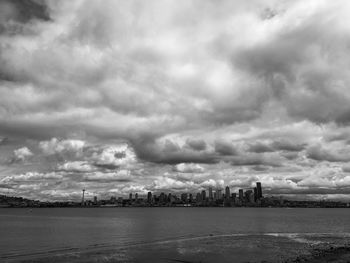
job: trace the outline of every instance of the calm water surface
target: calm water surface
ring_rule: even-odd
[[[41,209],[0,209],[0,259],[13,259],[17,257],[39,253],[55,253],[59,251],[63,252],[71,250],[86,250],[100,248],[118,248],[134,246],[145,244],[155,247],[165,242],[175,242],[183,240],[199,240],[204,237],[238,237],[262,235],[295,237],[295,234],[315,235],[319,234],[344,238],[350,238],[350,209],[299,209],[263,208],[93,208],[89,209],[73,208],[43,208]]]

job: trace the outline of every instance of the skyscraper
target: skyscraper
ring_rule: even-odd
[[[129,200],[132,201],[132,193],[130,193],[129,196]]]
[[[148,192],[147,197],[147,202],[150,203],[152,202],[152,193],[150,192]]]
[[[225,191],[225,199],[230,199],[230,190],[229,186],[226,186]]]
[[[206,200],[206,191],[204,190],[202,190],[201,194],[203,202],[204,201]]]
[[[220,200],[222,199],[222,191],[223,190],[219,189],[217,191],[217,199]]]
[[[257,195],[258,199],[262,198],[262,191],[261,182],[257,182],[256,184],[257,190]]]
[[[165,192],[162,192],[159,197],[159,202],[162,204],[166,202],[166,197],[164,193]]]
[[[81,205],[84,206],[85,204],[85,191],[87,190],[83,189],[82,192],[82,200]]]
[[[171,203],[173,199],[173,195],[170,193],[169,193],[167,198],[167,202]]]
[[[202,197],[200,193],[197,193],[196,198],[196,202],[198,203],[202,201]]]
[[[243,189],[239,189],[239,197],[240,201],[243,201],[244,200],[243,193]]]
[[[245,192],[245,201],[248,203],[253,203],[254,201],[254,197],[253,192],[252,190],[248,190],[246,191]]]
[[[231,198],[234,204],[236,203],[236,193],[232,193],[231,196]]]
[[[186,193],[182,193],[181,196],[181,201],[185,203],[187,203],[188,194]]]
[[[254,202],[256,202],[258,200],[257,187],[254,187]]]
[[[213,194],[212,187],[209,187],[209,199],[212,200],[213,200]]]

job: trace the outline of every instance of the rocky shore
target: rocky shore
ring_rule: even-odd
[[[286,260],[284,263],[297,263],[301,262],[316,263],[324,263],[328,262],[337,263],[349,263],[350,261],[350,243],[349,245],[343,246],[335,246],[331,245],[315,248],[311,251],[311,254],[303,255],[299,255],[294,258]]]

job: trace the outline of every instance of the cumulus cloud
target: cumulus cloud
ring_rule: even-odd
[[[120,167],[127,167],[137,162],[136,156],[132,148],[130,147],[126,144],[119,144],[121,145],[109,146],[104,148],[97,151],[92,154],[91,159],[92,160],[93,160],[95,166],[103,167],[107,169],[116,169]]]
[[[202,173],[204,170],[204,168],[198,164],[190,163],[182,163],[175,165],[174,170],[174,171],[184,173]]]
[[[10,176],[4,177],[6,178],[1,179],[1,182],[5,182],[3,183],[10,182],[20,182],[37,181],[44,180],[49,179],[47,180],[54,179],[61,179],[62,177],[62,175],[54,173],[55,172],[48,173],[28,172],[27,173]]]
[[[15,160],[22,161],[23,161],[28,158],[32,156],[33,154],[27,147],[23,147],[15,150],[14,151]]]
[[[87,172],[91,172],[95,170],[89,163],[82,161],[73,161],[71,162],[67,162],[58,165],[58,170],[61,170],[69,172],[79,172],[83,173]]]
[[[173,190],[192,190],[194,187],[194,183],[190,181],[186,182],[179,181],[171,178],[162,177],[160,178],[155,180],[153,184],[148,188],[150,188],[157,191],[162,190],[168,190],[166,191]]]
[[[39,147],[43,152],[45,154],[50,155],[64,153],[71,153],[79,155],[82,151],[85,145],[85,142],[81,140],[71,140],[73,139],[67,140],[60,140],[56,138],[53,138],[49,141],[42,141],[39,143]]]
[[[0,101],[0,144],[2,179],[35,171],[40,174],[58,173],[64,179],[60,182],[44,181],[39,185],[41,198],[46,194],[61,198],[68,196],[64,191],[70,192],[72,197],[79,196],[81,187],[90,187],[97,193],[113,189],[120,194],[135,190],[142,192],[151,189],[197,190],[215,182],[250,186],[254,179],[265,178],[270,190],[314,192],[328,184],[328,191],[344,190],[348,180],[342,175],[348,172],[347,163],[350,159],[349,142],[350,97],[347,88],[350,83],[348,41],[350,37],[350,28],[345,24],[350,8],[350,4],[345,1],[254,1],[223,1],[219,4],[209,1],[153,1],[145,3],[130,1],[71,1],[63,2],[34,0],[16,1],[2,0],[0,4],[0,97],[5,99]],[[336,184],[318,172],[325,169],[324,165],[335,173]],[[24,180],[18,193],[31,194]],[[118,181],[121,185],[110,188],[107,181]],[[129,177],[118,173],[129,170]],[[30,157],[33,162],[22,162]],[[7,160],[18,160],[15,165]],[[291,180],[291,174],[300,181]],[[316,177],[320,177],[318,188]],[[277,177],[281,174],[289,178]],[[308,178],[316,184],[308,183]]]

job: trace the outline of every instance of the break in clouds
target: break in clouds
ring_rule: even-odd
[[[350,198],[350,25],[347,21],[350,9],[348,1],[166,1],[80,1],[0,0],[0,193],[50,200],[78,199],[84,187],[90,195],[105,197],[136,192],[142,195],[148,191],[195,192],[210,186],[219,187],[230,185],[233,190],[252,186],[257,181],[261,181],[266,195],[278,194],[306,198]]]

